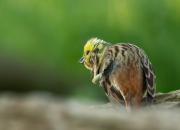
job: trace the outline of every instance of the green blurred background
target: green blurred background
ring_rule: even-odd
[[[81,0],[0,0],[0,86],[1,92],[8,91],[12,91],[20,93],[24,93],[36,91],[49,92],[67,98],[75,98],[83,100],[100,100],[102,101],[106,99],[102,88],[94,86],[91,82],[91,78],[90,74],[78,61],[82,54],[83,46],[86,41],[92,37],[97,37],[112,43],[125,42],[135,43],[144,49],[149,56],[154,66],[157,77],[157,91],[165,92],[180,88],[180,32],[180,0],[153,0],[149,1],[145,0],[88,0],[90,1]]]

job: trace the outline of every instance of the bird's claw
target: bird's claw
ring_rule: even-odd
[[[102,76],[101,72],[100,74],[94,76],[92,80],[92,83],[96,84],[102,77]]]

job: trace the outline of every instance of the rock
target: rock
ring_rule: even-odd
[[[43,94],[16,95],[14,94],[1,94],[0,99],[0,129],[5,130],[73,130],[120,130],[118,129],[128,130],[180,130],[180,90],[175,91],[164,94],[160,93],[156,95],[156,101],[154,105],[145,107],[141,109],[135,110],[129,113],[119,107],[114,108],[111,104],[99,105],[91,103],[91,105],[68,100],[66,101],[62,100],[58,97],[55,97],[51,95]]]

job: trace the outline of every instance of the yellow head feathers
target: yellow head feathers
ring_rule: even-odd
[[[88,52],[90,52],[98,48],[98,49],[102,49],[104,46],[108,45],[108,43],[100,39],[96,38],[91,38],[91,39],[87,41],[84,47],[84,54]]]
[[[100,39],[96,38],[91,38],[91,39],[87,41],[84,47],[84,52],[83,57],[79,60],[81,61],[79,62],[84,64],[86,68],[91,70],[93,65],[93,61],[91,60],[93,60],[93,56],[96,55],[100,54],[104,48],[108,43]]]

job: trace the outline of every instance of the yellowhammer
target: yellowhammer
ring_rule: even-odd
[[[111,101],[119,104],[124,103],[128,111],[132,106],[137,107],[141,107],[143,98],[145,98],[148,103],[152,103],[154,99],[155,93],[155,75],[150,61],[144,51],[135,45],[127,43],[111,44],[107,42],[97,38],[93,38],[88,40],[84,47],[84,52],[83,56],[80,60],[80,63],[83,63],[86,68],[92,71],[93,75],[92,83],[99,83],[104,89],[106,94]]]

